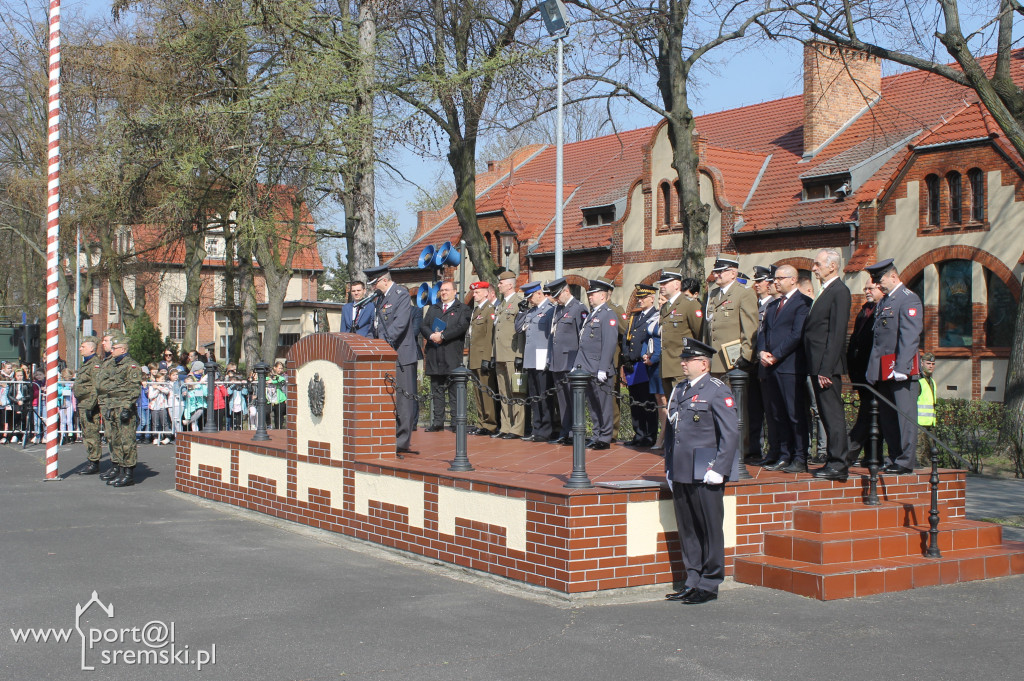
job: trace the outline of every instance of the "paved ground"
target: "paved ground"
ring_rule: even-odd
[[[0,447],[0,620],[0,680],[95,679],[383,680],[402,679],[472,680],[741,679],[787,680],[1020,678],[1019,629],[1024,613],[1024,578],[1016,577],[830,603],[735,584],[713,605],[689,607],[660,601],[661,590],[646,601],[571,606],[514,592],[330,535],[172,493],[172,448],[146,447],[141,454],[149,470],[139,486],[113,491],[93,477],[68,476],[60,482],[42,483],[42,451]],[[140,644],[99,643],[86,655],[96,672],[80,671],[81,639],[74,633],[68,643],[15,643],[10,628],[74,626],[76,604],[85,603],[95,589],[101,602],[114,604],[114,619],[108,619],[94,606],[83,629],[140,626],[152,621],[175,622],[175,645],[194,651],[216,645],[216,663],[198,672],[192,667],[104,665],[97,661],[100,650],[146,648]],[[970,482],[971,515],[1021,515],[1023,482],[975,479]],[[83,454],[72,447],[62,461],[78,463]]]

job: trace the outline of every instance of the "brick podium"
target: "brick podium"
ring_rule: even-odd
[[[616,446],[602,452],[588,452],[587,469],[595,484],[646,480],[646,488],[569,490],[563,486],[573,468],[571,447],[470,437],[468,445],[473,472],[454,473],[447,470],[456,453],[453,433],[413,433],[413,453],[400,461],[395,455],[393,394],[385,376],[395,373],[395,352],[383,342],[348,334],[309,335],[294,346],[288,355],[287,428],[270,431],[271,441],[252,442],[252,431],[180,432],[176,452],[177,490],[568,594],[676,582],[682,577],[670,492],[664,484],[663,460],[653,453]],[[727,570],[731,576],[736,558],[761,555],[767,533],[793,530],[793,509],[822,504],[857,504],[865,494],[865,480],[857,475],[843,483],[750,469],[758,478],[728,484],[726,495]],[[883,478],[878,495],[887,501],[918,505],[928,490],[926,474]],[[964,518],[965,471],[943,470],[939,489],[944,520]],[[324,385],[323,415],[315,416],[307,394],[315,375]]]

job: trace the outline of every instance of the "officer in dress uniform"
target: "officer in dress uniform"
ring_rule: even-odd
[[[635,295],[641,307],[634,313],[628,325],[628,330],[622,341],[623,372],[631,399],[631,419],[635,437],[626,446],[647,447],[653,445],[657,436],[658,424],[658,416],[654,399],[650,389],[650,378],[647,365],[643,362],[643,356],[648,350],[648,343],[651,338],[650,328],[658,315],[658,311],[654,304],[657,288],[650,285],[640,284],[635,286]]]
[[[547,371],[552,319],[555,307],[545,293],[541,282],[533,281],[523,286],[521,291],[531,306],[527,311],[519,315],[516,324],[517,332],[525,334],[523,365],[527,379],[527,393],[530,398],[541,398],[533,403],[531,409],[532,423],[532,434],[522,439],[526,441],[536,441],[545,442],[551,439],[554,427],[554,395],[544,396],[551,387],[551,373]]]
[[[738,419],[733,395],[725,384],[709,374],[714,348],[693,339],[686,339],[681,356],[686,380],[676,385],[669,400],[669,423],[665,441],[666,477],[672,490],[683,561],[686,568],[685,587],[680,591],[666,595],[666,599],[689,604],[701,604],[717,599],[718,588],[725,576],[724,515],[724,483],[737,475],[739,440]]]
[[[494,338],[494,361],[496,366],[499,391],[502,398],[510,399],[522,396],[516,381],[517,374],[522,371],[525,340],[524,334],[516,330],[516,318],[519,313],[525,311],[525,302],[523,297],[516,289],[516,273],[507,270],[498,275],[498,285],[500,296],[495,305]],[[495,436],[502,439],[517,439],[523,437],[525,430],[525,408],[502,400],[501,407],[501,432]]]
[[[97,380],[97,394],[104,396],[103,404],[105,409],[104,420],[118,474],[107,480],[107,484],[117,488],[134,485],[134,472],[137,462],[136,430],[137,426],[137,401],[140,395],[142,372],[139,364],[128,355],[128,337],[122,333],[115,333],[111,340],[112,351],[110,360],[102,365]]]
[[[468,367],[474,374],[477,380],[472,382],[481,426],[470,431],[475,435],[488,436],[498,434],[497,413],[497,404],[491,395],[481,386],[485,386],[497,394],[497,383],[492,361],[493,353],[494,308],[489,300],[490,284],[486,281],[479,281],[470,285],[474,303],[470,316],[469,328],[467,332],[468,354]]]
[[[395,384],[396,453],[401,454],[410,452],[411,436],[418,414],[416,366],[422,354],[416,342],[417,326],[414,322],[414,309],[408,289],[394,283],[387,267],[382,266],[364,270],[368,285],[375,288],[378,293],[374,323],[374,337],[385,340],[397,353]]]
[[[94,336],[85,336],[80,343],[80,351],[82,358],[82,363],[76,376],[72,391],[75,397],[88,459],[86,468],[79,472],[80,475],[92,475],[98,472],[102,452],[100,432],[100,411],[98,401],[96,383],[102,360],[97,356],[98,339]]]
[[[619,331],[619,342],[620,346],[616,351],[614,359],[614,366],[615,372],[613,394],[619,396],[622,382],[620,368],[622,363],[621,344],[628,330],[629,324],[629,318],[624,309],[609,298],[606,304],[617,316],[617,327]],[[620,400],[616,398],[613,402],[613,433],[618,433],[620,425]],[[595,280],[615,289],[612,281],[605,277],[599,277]]]
[[[920,336],[923,328],[923,306],[919,297],[902,284],[892,259],[887,259],[864,268],[886,296],[876,305],[873,328],[874,332],[872,348],[867,367],[867,381],[877,388],[882,397],[896,405],[895,411],[883,401],[879,400],[879,422],[892,460],[883,472],[897,475],[911,473],[916,465],[918,380],[919,376],[918,353]]]
[[[747,404],[747,419],[749,439],[745,451],[745,463],[752,465],[763,465],[779,457],[768,458],[764,455],[762,444],[763,434],[766,434],[771,453],[778,454],[778,441],[774,433],[774,414],[765,414],[774,407],[771,402],[764,399],[765,392],[762,383],[758,377],[758,363],[754,363],[748,383]],[[758,312],[758,324],[753,343],[756,349],[757,338],[760,333],[768,303],[773,300],[774,268],[759,266],[754,267],[753,290],[757,296]]]
[[[613,288],[612,284],[594,279],[589,282],[588,299],[591,305],[591,311],[581,330],[576,365],[592,375],[587,391],[588,406],[593,426],[593,438],[586,443],[586,447],[600,450],[609,448],[613,435],[614,368],[614,358],[618,351],[618,340],[619,316],[606,304]]]
[[[755,337],[757,326],[757,298],[754,292],[736,281],[738,274],[738,260],[722,256],[714,263],[712,271],[717,287],[709,291],[704,328],[704,342],[716,350],[711,370],[717,377],[731,369],[726,363],[723,345],[739,340],[740,350],[735,366],[742,369],[750,368],[754,347],[752,341]]]
[[[564,277],[551,281],[549,286],[552,296],[557,304],[553,317],[549,369],[557,389],[556,394],[560,417],[560,429],[550,443],[554,444],[571,445],[573,413],[571,387],[567,380],[567,375],[575,366],[583,325],[588,313],[582,303],[573,296]]]
[[[659,286],[661,294],[667,299],[660,311],[660,319],[662,351],[661,376],[665,394],[670,395],[675,384],[683,375],[682,369],[674,359],[682,352],[684,338],[700,339],[702,333],[703,315],[700,304],[682,292],[682,275],[679,271],[663,270],[661,278],[656,282]]]

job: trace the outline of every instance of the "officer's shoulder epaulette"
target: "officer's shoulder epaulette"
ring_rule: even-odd
[[[912,294],[913,292],[908,289],[908,288],[904,286],[901,290],[904,296],[908,296]]]
[[[719,386],[723,386],[726,384],[719,379],[712,376],[710,380],[712,384]]]

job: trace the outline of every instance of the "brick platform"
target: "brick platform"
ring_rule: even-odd
[[[289,354],[288,429],[271,432],[270,442],[252,442],[252,432],[180,433],[176,453],[176,488],[181,491],[570,594],[678,581],[682,574],[670,495],[663,481],[663,461],[657,454],[615,446],[603,452],[588,452],[587,469],[594,483],[630,480],[650,480],[651,488],[567,490],[563,486],[572,469],[572,448],[470,436],[468,449],[474,472],[452,473],[447,470],[454,457],[454,433],[414,433],[412,445],[418,452],[400,460],[394,455],[393,404],[383,377],[394,368],[394,352],[381,343],[346,334],[320,334],[300,340]],[[815,480],[810,477],[751,469],[759,478],[730,484],[726,493],[727,564],[730,575],[734,561],[776,548],[776,533],[794,530],[794,510],[815,505],[856,505],[864,495],[866,480],[855,476],[845,483]],[[964,471],[942,471],[940,487],[944,523],[964,520]],[[927,492],[927,475],[882,477],[878,494],[887,501],[916,502]],[[315,373],[327,384],[324,415],[312,416],[306,398],[307,386]],[[839,593],[825,584],[821,593]]]

